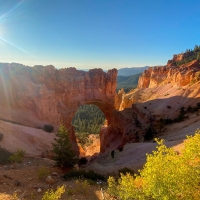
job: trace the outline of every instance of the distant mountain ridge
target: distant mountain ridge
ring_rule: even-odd
[[[137,74],[141,73],[145,70],[149,68],[149,66],[146,66],[142,67],[138,67],[126,68],[122,68],[118,69],[118,76],[128,76]]]
[[[136,74],[129,76],[117,76],[117,90],[121,90],[119,89],[124,88],[125,93],[126,92],[128,92],[132,89],[137,87],[138,82],[139,78],[142,74],[143,73],[138,73],[140,74]]]

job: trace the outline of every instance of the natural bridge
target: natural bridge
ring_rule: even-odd
[[[74,115],[80,106],[86,104],[93,104],[99,107],[106,116],[107,126],[103,127],[100,134],[101,152],[106,151],[104,149],[115,148],[122,142],[123,132],[123,126],[120,113],[115,110],[116,84],[117,70],[115,69],[110,70],[106,73],[101,69],[92,69],[87,72],[83,71],[79,71],[75,68],[57,69],[53,66],[39,66],[29,67],[18,64],[0,64],[0,92],[1,96],[0,101],[0,110],[1,108],[0,118],[8,120],[28,126],[35,127],[42,127],[46,124],[52,124],[57,128],[61,122],[66,126],[69,131],[73,145],[76,147],[75,133],[71,124]]]

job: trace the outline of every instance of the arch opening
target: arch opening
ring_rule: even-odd
[[[100,132],[101,128],[106,122],[106,116],[99,106],[91,103],[86,103],[78,108],[72,120],[72,125],[74,129],[77,145],[78,143],[80,157],[88,157],[88,158],[99,153],[100,151]]]

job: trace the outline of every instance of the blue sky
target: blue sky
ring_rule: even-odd
[[[0,0],[0,62],[16,62],[31,66],[42,64],[47,65],[51,64],[58,68],[64,67],[89,68],[99,68],[108,69],[115,68],[148,66],[163,65],[171,58],[173,54],[179,53],[189,48],[192,49],[196,43],[200,45],[200,0],[94,0]]]

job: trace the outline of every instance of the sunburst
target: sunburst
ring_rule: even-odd
[[[29,53],[25,50],[12,42],[7,39],[5,39],[6,35],[5,30],[6,23],[5,23],[9,18],[10,17],[11,17],[12,12],[18,8],[25,0],[22,0],[19,2],[13,7],[8,11],[4,13],[4,14],[0,16],[0,40],[9,45],[13,47],[30,56],[34,58],[35,58],[37,57]]]

